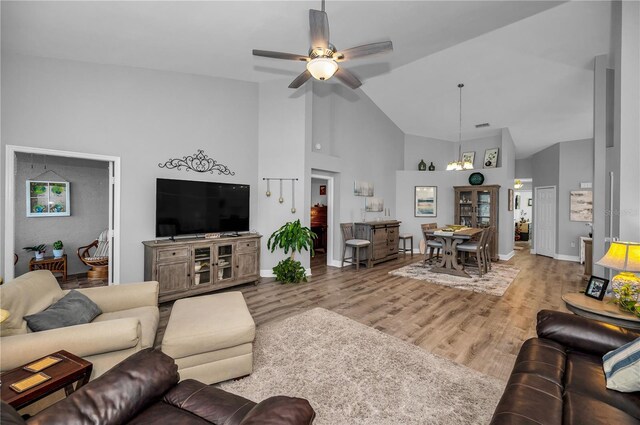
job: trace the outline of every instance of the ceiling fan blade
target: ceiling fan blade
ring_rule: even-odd
[[[336,72],[334,76],[343,83],[352,89],[356,89],[362,85],[362,82],[352,73],[344,68],[340,67]]]
[[[338,61],[349,60],[358,58],[370,55],[389,52],[393,50],[392,41],[386,41],[384,42],[372,43],[351,48],[340,51],[335,54],[334,57]]]
[[[326,49],[329,45],[329,27],[327,14],[323,11],[321,11],[310,9],[309,12],[310,32],[311,44],[311,48],[321,48]]]
[[[311,73],[307,70],[306,70],[302,73],[292,81],[288,87],[291,88],[296,89],[300,87],[302,85],[310,78],[311,78]]]
[[[271,51],[259,50],[254,49],[252,52],[254,56],[259,56],[278,59],[293,60],[303,61],[307,61],[310,59],[306,56],[304,56],[295,54],[280,52]]]

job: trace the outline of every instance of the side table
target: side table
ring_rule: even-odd
[[[50,256],[45,257],[41,260],[37,260],[33,257],[29,262],[29,271],[38,270],[49,270],[53,273],[62,273],[63,281],[67,281],[67,256],[65,253],[61,258],[57,258]]]
[[[612,297],[606,297],[601,301],[588,297],[582,293],[567,293],[561,296],[566,305],[567,309],[577,315],[596,320],[605,322],[630,329],[640,329],[640,318],[632,314],[621,311],[616,304],[610,303]]]
[[[88,382],[93,368],[92,363],[85,360],[66,351],[62,350],[49,355],[49,356],[61,358],[61,361],[41,371],[52,378],[38,385],[20,393],[17,392],[10,387],[11,383],[18,382],[35,374],[24,369],[25,365],[1,374],[0,379],[2,383],[1,388],[1,399],[12,406],[17,410],[22,408],[44,397],[64,388],[67,396]],[[30,361],[28,364],[35,363]]]

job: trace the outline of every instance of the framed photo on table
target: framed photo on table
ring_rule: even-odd
[[[585,290],[585,295],[598,300],[602,300],[605,294],[606,290],[609,280],[592,275],[587,286]]]
[[[414,196],[414,217],[437,217],[437,186],[416,186]]]

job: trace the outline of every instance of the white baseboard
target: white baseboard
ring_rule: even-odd
[[[328,261],[327,265],[333,267],[342,268],[342,262],[339,260],[331,260],[329,261]]]
[[[498,258],[503,261],[507,261],[511,259],[515,254],[515,251],[512,250],[510,253],[506,254],[500,254],[499,253]]]
[[[575,256],[558,254],[556,253],[553,258],[559,260],[563,261],[578,262],[580,261],[579,256]]]

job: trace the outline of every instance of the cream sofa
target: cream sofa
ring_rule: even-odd
[[[42,311],[65,295],[69,291],[63,291],[54,276],[47,270],[30,272],[0,286],[0,306],[12,315],[0,325],[0,371],[6,371],[56,351],[64,349],[93,363],[92,379],[101,375],[113,366],[139,350],[153,346],[159,320],[158,297],[158,282],[149,282],[102,287],[77,289],[100,307],[103,312],[90,323],[37,332],[31,332],[28,328],[24,316]]]

